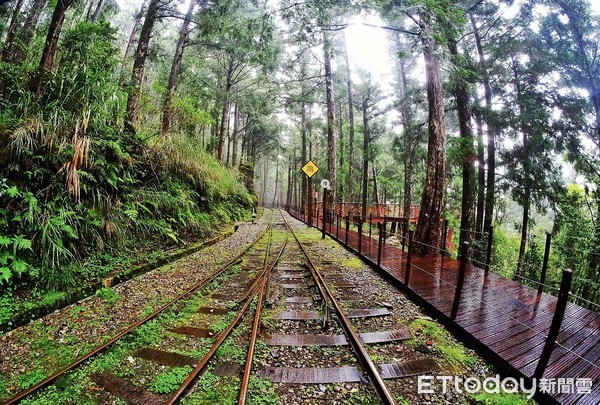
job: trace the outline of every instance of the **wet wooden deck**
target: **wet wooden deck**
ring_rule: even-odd
[[[404,285],[407,253],[396,247],[384,245],[380,270],[387,276],[469,338],[506,367],[505,371],[532,377],[546,340],[557,301],[556,297],[545,293],[538,294],[537,290],[512,280],[474,266],[467,266],[461,299],[456,319],[452,321],[450,317],[458,276],[459,261],[439,255],[425,256],[412,255],[411,266],[408,285]],[[600,314],[568,302],[559,336],[543,378],[554,385],[554,392],[549,395],[562,404],[600,404]],[[378,240],[363,234],[361,252],[364,259],[377,267]],[[343,224],[338,230],[334,225],[327,224],[327,233],[342,244],[347,240]],[[349,248],[358,252],[359,237],[357,232],[349,231],[347,238]],[[591,393],[581,393],[582,389],[576,385],[578,379],[592,379]],[[314,226],[322,224],[314,220]]]

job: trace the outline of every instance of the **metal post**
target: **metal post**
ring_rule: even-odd
[[[488,242],[486,255],[485,266],[485,270],[486,274],[489,271],[491,259],[492,250],[493,242],[493,226],[489,226],[488,238]]]
[[[379,235],[378,242],[378,246],[377,267],[381,267],[382,254],[383,248],[383,235],[381,231],[381,224],[377,222],[378,228],[378,237]]]
[[[545,249],[542,268],[540,280],[540,283],[538,287],[538,294],[542,294],[546,277],[548,265],[550,251],[551,241],[551,235],[550,233],[546,233],[546,240]]]
[[[335,214],[336,222],[336,237],[339,241],[339,233],[340,219],[340,215],[342,215],[337,213]]]
[[[412,256],[414,232],[413,230],[409,230],[409,237],[408,235],[409,241],[407,251],[407,256],[405,272],[405,286],[408,286],[409,282],[410,273],[410,269]]]
[[[358,250],[359,256],[362,252],[362,234],[363,218],[361,217],[359,217],[358,233],[359,235],[358,248]]]
[[[369,238],[373,237],[372,236],[372,213],[370,213],[369,216]]]
[[[403,226],[401,234],[402,236],[402,251],[406,250],[405,249],[406,243],[406,235],[408,227],[408,219],[405,217],[403,220]]]
[[[349,214],[348,212],[346,218],[345,235],[345,246],[348,247],[348,242],[349,224]]]
[[[565,311],[572,280],[572,269],[567,269],[563,271],[561,285],[559,292],[555,310],[552,321],[546,341],[535,371],[532,377],[538,379],[543,377],[544,372],[548,364],[556,342],[564,316]]]
[[[449,220],[445,219],[443,224],[443,228],[441,244],[441,252],[440,252],[442,256],[445,256],[446,247],[446,243],[448,227],[448,221]]]
[[[384,215],[382,231],[383,235],[383,243],[385,246],[386,241],[387,231],[387,215]]]
[[[328,189],[324,187],[323,191],[322,220],[322,239],[326,238],[325,237],[326,231],[326,213],[327,195]]]
[[[312,178],[308,176],[307,187],[307,197],[308,201],[307,212],[308,221],[307,222],[309,227],[312,227],[312,198],[313,200],[312,191]]]
[[[462,246],[461,257],[460,262],[460,266],[457,283],[454,300],[451,313],[451,319],[454,320],[456,319],[458,309],[461,297],[464,280],[468,258],[468,252],[469,246],[468,242],[464,242]]]

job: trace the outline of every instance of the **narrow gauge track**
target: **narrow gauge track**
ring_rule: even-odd
[[[58,370],[34,385],[26,389],[19,392],[13,397],[2,403],[2,405],[6,405],[15,404],[41,390],[55,381],[60,377],[75,369],[83,363],[105,351],[110,347],[123,338],[147,323],[156,318],[167,310],[173,308],[178,312],[182,309],[183,305],[195,294],[211,283],[233,266],[241,262],[243,256],[247,254],[272,228],[274,216],[274,212],[271,210],[271,216],[269,220],[269,224],[254,241],[249,244],[244,248],[235,256],[215,271],[191,287],[187,289],[165,304],[161,306],[148,315],[137,321],[108,340],[104,343],[94,348],[71,363]]]
[[[325,318],[329,317],[327,308],[329,302],[333,306],[338,317],[340,323],[356,355],[363,366],[369,377],[370,381],[378,395],[384,404],[396,404],[394,397],[385,383],[379,371],[372,360],[358,335],[342,307],[338,299],[335,297],[315,263],[311,258],[306,249],[283,216],[287,229],[290,231],[301,250],[306,260],[307,265],[324,301],[325,311]]]
[[[213,339],[209,349],[200,358],[149,348],[139,350],[131,355],[166,366],[193,366],[192,370],[181,385],[167,398],[117,376],[102,374],[91,376],[101,392],[107,392],[130,403],[150,405],[163,403],[174,404],[193,391],[200,375],[204,373],[216,354],[251,310],[254,302],[254,315],[250,323],[249,343],[238,393],[238,404],[246,403],[256,343],[259,335],[263,306],[268,306],[280,300],[280,285],[272,279],[281,281],[282,277],[277,266],[285,251],[308,271],[311,284],[305,283],[307,287],[313,284],[318,292],[313,301],[322,307],[320,312],[313,311],[308,318],[303,318],[300,311],[289,311],[293,317],[280,319],[313,319],[316,313],[321,321],[321,331],[327,331],[333,323],[344,335],[308,335],[317,346],[327,346],[328,337],[338,341],[331,346],[349,344],[364,373],[353,367],[342,367],[337,370],[354,382],[369,382],[383,404],[397,404],[382,376],[382,368],[375,365],[365,347],[365,343],[380,343],[406,339],[395,331],[382,332],[384,336],[366,338],[367,335],[377,335],[382,333],[359,334],[350,322],[350,317],[360,317],[379,316],[383,312],[367,313],[371,310],[360,310],[353,316],[342,305],[313,258],[280,211],[276,215],[282,219],[274,220],[276,213],[272,212],[269,226],[252,244],[216,272],[181,294],[172,301],[80,359],[33,387],[20,393],[5,404],[15,403],[49,384],[61,375],[102,351],[119,339],[169,308],[178,313],[186,308],[199,295],[206,296],[208,284],[221,284],[221,287],[213,289],[211,297],[217,301],[230,302],[229,308],[195,308],[198,312],[223,315],[230,314],[226,324],[218,334],[211,330],[187,326],[176,328],[165,327],[168,331],[190,336]],[[420,370],[418,365],[409,370],[395,370],[393,364],[387,368],[386,378],[395,378],[436,369]],[[264,378],[272,378],[279,370],[271,368],[257,371]],[[299,273],[286,275],[292,282],[288,284],[282,284],[282,288],[297,288],[293,280],[300,278]],[[244,254],[248,256],[242,271],[232,271],[230,275],[227,270],[242,262]],[[294,382],[295,376],[303,374],[301,369],[283,371]],[[285,232],[283,242],[279,231],[279,240],[274,242],[273,231],[277,227]],[[241,294],[231,294],[231,288],[227,291],[227,285],[244,289]],[[312,371],[313,377],[325,376],[329,370],[324,368],[324,374]],[[266,246],[263,250],[257,242],[266,238]],[[288,240],[294,240],[293,246],[289,246]],[[297,336],[280,336],[284,339]],[[301,314],[297,318],[292,313]]]

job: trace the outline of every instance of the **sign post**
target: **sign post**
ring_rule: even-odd
[[[325,237],[326,231],[326,225],[327,203],[327,198],[329,185],[329,181],[327,179],[323,179],[321,182],[321,186],[323,187],[323,194],[322,215],[322,239],[326,238]]]
[[[313,225],[312,220],[313,220],[312,215],[312,201],[313,197],[312,192],[313,194],[312,187],[312,177],[317,173],[319,169],[313,161],[309,160],[301,169],[307,177],[307,193],[308,205],[307,209],[308,213],[308,225],[309,227]]]

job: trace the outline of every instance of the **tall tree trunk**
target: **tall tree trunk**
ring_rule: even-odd
[[[483,120],[481,111],[477,109],[474,113],[475,117],[477,132],[477,149],[478,171],[477,203],[476,223],[475,228],[477,232],[476,237],[477,240],[482,240],[484,229],[483,230],[485,199],[485,165],[484,150],[483,127]]]
[[[148,0],[144,0],[140,8],[139,12],[135,15],[134,19],[134,23],[128,41],[124,54],[124,59],[128,58],[134,46],[138,31],[141,29],[142,19],[145,13],[146,5]]]
[[[132,132],[136,132],[139,124],[139,118],[138,113],[141,88],[144,72],[146,58],[148,53],[149,43],[151,34],[158,10],[159,0],[151,0],[147,11],[145,20],[140,33],[140,37],[137,48],[134,61],[131,81],[127,104],[125,123],[125,127]]]
[[[520,116],[520,122],[523,147],[522,159],[523,165],[523,188],[524,186],[522,206],[523,204],[523,211],[521,235],[517,266],[514,276],[515,279],[519,279],[523,274],[523,263],[527,241],[530,212],[531,186],[530,148],[528,132],[524,117],[525,113],[523,105],[523,101],[521,87],[517,67],[513,60],[513,72],[516,83],[517,99],[518,108]]]
[[[230,104],[229,97],[233,84],[233,80],[234,66],[233,59],[230,59],[226,78],[226,85],[223,96],[223,106],[221,120],[221,125],[219,133],[218,147],[217,152],[217,157],[220,162],[223,163],[226,155],[225,152],[225,143],[228,131],[228,127],[230,110]]]
[[[363,131],[364,135],[363,142],[363,158],[362,193],[362,199],[361,216],[366,219],[367,206],[368,184],[368,175],[369,145],[368,114],[367,110],[368,104],[367,95],[365,95],[362,100],[363,126]]]
[[[342,118],[343,114],[343,104],[340,100],[339,105],[338,121],[339,129],[339,167],[343,169],[345,161],[344,158],[344,139],[343,122]],[[343,201],[345,197],[345,184],[342,180],[339,185],[338,200]]]
[[[334,110],[335,108],[334,99],[333,78],[330,59],[331,55],[331,40],[325,32],[324,37],[323,51],[324,55],[326,94],[327,118],[327,131],[328,135],[327,148],[328,170],[330,185],[329,199],[334,203],[336,200],[337,169],[336,152],[336,142],[334,116]]]
[[[404,187],[403,210],[403,215],[408,219],[410,219],[410,210],[412,203],[412,187],[413,165],[414,151],[417,145],[413,145],[412,139],[413,127],[411,107],[409,105],[407,97],[408,83],[406,73],[406,68],[404,62],[400,60],[400,68],[403,98],[401,106],[401,117],[404,135],[403,143],[404,153]]]
[[[435,40],[427,35],[421,35],[426,74],[427,95],[429,108],[428,119],[428,147],[426,177],[422,196],[417,229],[415,235],[415,239],[424,245],[418,245],[416,251],[425,254],[435,251],[429,246],[436,246],[440,238],[440,225],[445,188],[445,121],[440,64],[435,54]],[[421,16],[421,32],[425,33],[429,32],[428,20],[426,16]]]
[[[237,167],[238,163],[238,151],[240,120],[240,115],[239,104],[236,102],[234,110],[234,124],[232,138],[232,156],[231,163],[232,167]]]
[[[278,156],[276,156],[276,169],[275,186],[274,190],[273,199],[272,205],[275,206],[279,187],[279,174],[280,160]]]
[[[462,201],[459,245],[462,246],[466,241],[471,246],[473,242],[475,220],[476,196],[476,180],[474,166],[476,156],[474,148],[473,135],[471,125],[471,114],[467,89],[467,85],[463,78],[458,73],[454,79],[455,84],[454,91],[456,101],[462,154]],[[458,59],[458,47],[455,39],[449,37],[448,42],[449,49],[457,68],[461,68]]]
[[[19,16],[24,2],[24,0],[18,0],[17,4],[16,4],[12,14],[11,20],[4,43],[3,49],[0,55],[0,61],[4,61],[8,60],[12,47],[18,25]]]
[[[345,33],[342,40],[343,44],[345,63],[346,67],[348,103],[348,122],[349,128],[348,161],[348,202],[350,203],[354,202],[354,184],[355,180],[354,163],[354,117],[353,94],[353,85],[352,81],[345,35]]]
[[[105,2],[105,0],[99,0],[96,6],[94,13],[88,19],[88,21],[94,23],[98,21],[99,17]]]
[[[373,185],[373,200],[375,204],[379,204],[380,200],[379,199],[378,189],[377,176],[375,165],[372,165]]]
[[[41,96],[44,86],[47,73],[52,69],[59,39],[66,12],[71,5],[73,4],[74,0],[58,0],[53,13],[48,32],[43,52],[41,58],[36,79],[34,85],[35,92],[37,99]]]
[[[492,91],[490,81],[489,74],[484,55],[483,48],[478,28],[474,18],[470,15],[469,17],[471,21],[478,54],[478,60],[483,80],[484,94],[486,107],[485,112],[485,118],[487,126],[488,148],[486,189],[484,221],[484,232],[488,231],[492,225],[493,221],[493,213],[495,202],[495,187],[496,181],[495,177],[496,165],[495,155],[496,151],[495,143],[498,131],[495,120],[492,105]]]
[[[174,113],[172,99],[177,87],[180,75],[183,55],[190,30],[189,28],[193,15],[194,10],[197,0],[191,0],[184,20],[179,33],[179,37],[176,46],[166,91],[162,121],[162,132],[164,136],[172,127],[173,113]]]
[[[19,33],[19,42],[13,51],[15,51],[12,60],[15,64],[20,64],[27,56],[28,48],[32,41],[39,21],[39,18],[45,8],[47,0],[34,0],[34,1],[29,10],[23,26]]]
[[[290,205],[292,201],[292,160],[291,157],[288,161],[288,168],[287,181],[286,202],[286,206]]]

